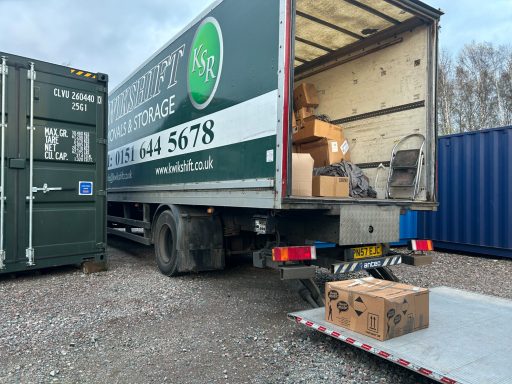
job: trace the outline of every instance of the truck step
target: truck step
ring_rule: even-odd
[[[280,276],[281,280],[305,279],[312,279],[315,277],[317,266],[305,266],[301,265],[299,266],[288,266],[279,268]]]
[[[402,255],[402,263],[414,266],[419,266],[428,265],[432,264],[433,259],[433,255]]]

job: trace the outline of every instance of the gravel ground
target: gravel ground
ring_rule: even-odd
[[[152,249],[111,238],[109,271],[86,276],[74,268],[60,268],[38,273],[19,274],[16,278],[0,277],[0,382],[15,383],[98,383],[301,383],[331,382],[356,383],[431,383],[427,379],[321,334],[298,326],[286,319],[287,312],[307,308],[297,294],[272,271],[253,268],[250,258],[229,261],[225,271],[168,278],[159,273],[153,260]],[[508,283],[512,270],[512,260],[497,260],[437,253],[431,266],[415,268],[403,265],[392,269],[405,282],[428,287],[445,285],[512,299],[512,286]],[[319,283],[334,278],[321,271],[317,275]]]

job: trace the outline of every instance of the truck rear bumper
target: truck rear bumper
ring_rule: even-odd
[[[370,260],[352,261],[332,264],[330,269],[331,273],[336,274],[340,274],[359,271],[364,270],[377,268],[390,266],[400,264],[402,263],[402,257],[398,255],[393,256],[371,259]]]

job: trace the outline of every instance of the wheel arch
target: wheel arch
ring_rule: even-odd
[[[176,245],[178,253],[178,272],[193,272],[222,269],[224,268],[224,258],[223,229],[221,221],[219,216],[207,214],[206,208],[195,206],[188,206],[169,204],[160,204],[154,212],[151,226],[152,228],[152,243],[156,243],[157,230],[156,225],[160,216],[163,212],[170,211],[176,223],[177,240]]]

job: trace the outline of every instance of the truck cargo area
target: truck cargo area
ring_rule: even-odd
[[[393,204],[415,200],[415,209],[432,209],[435,201],[434,193],[435,145],[435,116],[436,36],[438,12],[421,3],[409,1],[384,1],[380,2],[352,1],[333,2],[325,0],[313,2],[297,0],[294,16],[293,82],[291,90],[304,83],[313,84],[318,93],[318,106],[313,112],[317,117],[343,127],[344,135],[349,147],[350,161],[362,169],[370,184],[377,192],[377,199],[358,199],[359,204],[378,199],[378,204]],[[416,135],[402,144],[401,150],[415,150],[420,148],[424,137],[423,155],[417,196],[413,197],[405,179],[397,182],[402,187],[391,187],[392,199],[388,199],[388,180],[391,156],[394,146],[403,138],[410,135]],[[299,199],[303,205],[314,204],[318,197],[306,198],[291,194],[290,204]],[[406,179],[409,171],[404,169],[403,174]],[[337,200],[353,200],[349,198],[338,198]]]
[[[511,351],[510,344],[502,342],[509,338],[509,325],[512,320],[512,301],[459,290],[446,287],[437,287],[430,290],[430,323],[429,328],[411,333],[383,342],[345,329],[325,321],[325,308],[321,308],[291,313],[289,318],[314,330],[318,331],[437,381],[445,384],[512,383],[512,368],[509,363]]]

